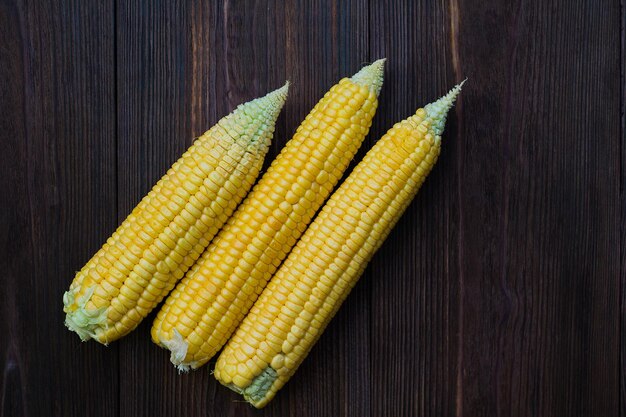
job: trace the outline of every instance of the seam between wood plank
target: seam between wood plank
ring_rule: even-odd
[[[626,174],[625,170],[626,162],[626,155],[624,147],[624,143],[626,131],[626,110],[624,107],[624,96],[626,93],[626,73],[624,72],[626,63],[625,51],[626,37],[626,0],[620,0],[620,62],[619,62],[622,93],[620,96],[620,104],[621,116],[619,149],[620,153],[619,164],[619,169],[620,175],[619,180],[620,202],[619,218],[620,226],[620,246],[619,250],[621,262],[620,263],[621,267],[619,304],[620,308],[619,344],[620,348],[620,355],[618,359],[620,372],[618,385],[619,393],[619,416],[626,417],[626,372],[624,369],[626,358],[626,335],[623,333],[626,326],[626,295],[623,290],[626,283],[626,197],[624,190],[624,181],[626,181]]]
[[[118,0],[113,0],[113,58],[114,72],[113,76],[114,82],[114,99],[115,103],[114,122],[114,132],[115,156],[116,156],[114,173],[115,185],[115,202],[116,218],[118,225],[121,221],[120,217],[119,196],[119,168],[120,164],[119,143],[119,113],[120,109],[119,90],[119,76],[118,45]],[[116,416],[121,417],[122,412],[121,395],[121,357],[120,349],[116,348],[118,372],[117,373],[117,401],[118,407]]]
[[[464,306],[463,302],[464,298],[464,277],[462,265],[463,251],[463,226],[462,193],[462,177],[461,172],[462,162],[461,158],[463,154],[459,149],[456,167],[458,177],[457,182],[458,203],[459,212],[457,261],[459,285],[458,294],[458,315],[457,319],[458,333],[456,364],[457,368],[455,386],[456,390],[455,397],[455,416],[460,417],[463,415],[463,344]],[[450,24],[450,37],[452,61],[455,78],[457,82],[462,78],[459,51],[459,27],[460,21],[458,0],[449,0]],[[458,97],[455,109],[457,116],[457,133],[456,142],[462,147],[462,139],[461,134],[463,125],[462,114],[462,97]]]

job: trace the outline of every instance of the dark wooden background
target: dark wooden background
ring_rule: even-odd
[[[626,300],[626,148],[624,144],[624,0],[426,0],[172,1],[0,0],[0,316],[1,416],[125,417],[144,416],[521,416],[625,416]],[[108,347],[82,342],[63,327],[62,295],[79,269],[188,145],[236,105],[293,81],[268,160],[280,149],[312,106],[333,83],[379,57],[388,57],[385,85],[366,149],[394,123],[441,95],[465,76],[470,78],[447,125],[441,158],[417,198],[296,376],[264,411],[255,411],[213,380],[208,368],[180,376],[168,362],[168,354],[149,342],[149,320],[128,337]]]

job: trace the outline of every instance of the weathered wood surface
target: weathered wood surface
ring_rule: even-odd
[[[333,416],[625,416],[626,300],[626,220],[624,125],[624,0],[569,0],[321,1],[176,1],[34,2],[6,0],[0,2],[0,272],[0,416]],[[192,140],[239,104],[292,80],[289,99],[279,120],[269,162],[329,86],[380,56],[389,58],[379,110],[359,158],[387,128],[445,92],[457,81],[470,77],[446,129],[441,158],[417,198],[295,377],[266,409],[256,412],[214,381],[207,369],[179,376],[167,361],[167,353],[149,342],[149,319],[130,336],[108,347],[82,342],[63,327],[62,296],[74,275]]]

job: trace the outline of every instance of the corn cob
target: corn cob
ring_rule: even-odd
[[[193,144],[160,180],[87,264],[78,272],[63,299],[67,327],[77,333],[83,341],[94,339],[101,343],[106,344],[127,334],[162,300],[200,255],[250,189],[259,173],[273,134],[275,122],[286,98],[287,85],[261,98],[243,104],[196,140]]]
[[[171,351],[170,360],[181,370],[194,369],[204,364],[219,351],[246,314],[267,282],[305,229],[318,209],[329,195],[358,149],[368,131],[377,106],[377,97],[382,84],[384,59],[364,68],[350,79],[343,79],[328,92],[305,119],[289,142],[198,262],[170,295],[155,321],[152,330],[153,341]]]
[[[221,383],[242,394],[247,401],[259,408],[266,405],[295,372],[357,281],[375,252],[380,246],[417,192],[439,155],[441,139],[447,113],[460,90],[460,84],[448,94],[390,129],[367,154],[342,185],[331,197],[261,295],[218,359],[214,375]]]

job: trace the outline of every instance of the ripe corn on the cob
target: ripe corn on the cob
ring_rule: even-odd
[[[287,85],[261,98],[243,104],[196,140],[193,144],[144,198],[102,247],[76,276],[63,298],[67,327],[77,333],[83,341],[93,339],[105,344],[128,334],[156,306],[201,254],[252,186],[260,171],[274,131],[275,122],[286,98]]]
[[[329,195],[361,144],[368,131],[377,106],[377,97],[382,84],[384,59],[364,68],[350,79],[343,79],[328,92],[305,119],[289,142],[198,262],[174,290],[155,320],[152,331],[153,341],[171,351],[171,361],[181,370],[194,369],[204,364],[219,351],[246,314],[269,279],[304,231],[315,213]]]
[[[460,84],[446,96],[418,111],[411,117],[397,124],[383,136],[330,199],[308,229],[261,295],[218,359],[214,374],[221,383],[242,394],[247,401],[259,408],[266,405],[295,372],[361,275],[375,252],[380,246],[417,192],[439,155],[441,138],[447,114],[460,90]]]

